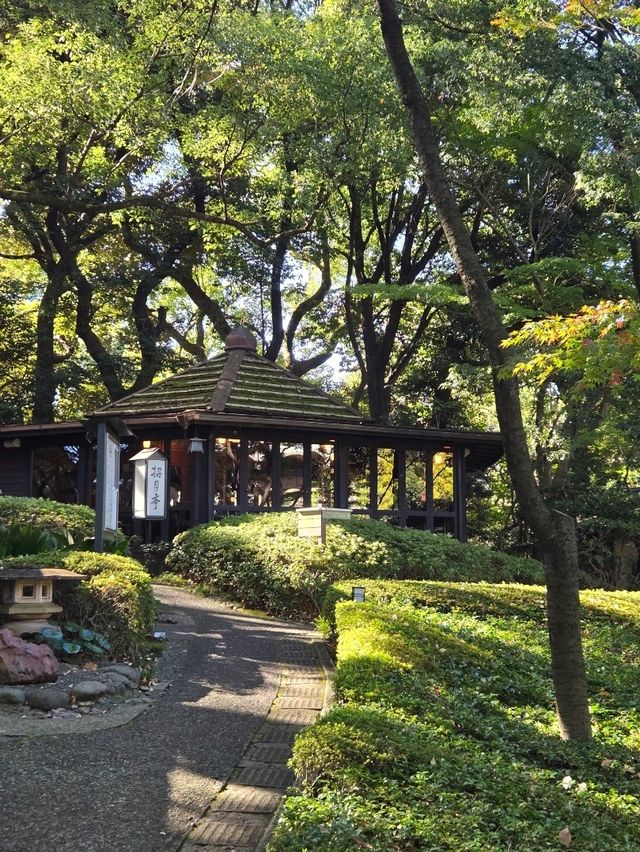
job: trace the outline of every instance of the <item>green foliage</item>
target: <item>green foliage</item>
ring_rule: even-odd
[[[153,577],[153,584],[183,587],[190,587],[191,583],[185,577],[173,572],[165,571]]]
[[[8,526],[0,525],[0,558],[40,553],[67,546],[69,543],[66,534],[62,531],[55,532],[48,529],[43,529],[31,524],[12,523]]]
[[[71,590],[61,583],[60,602],[63,607],[65,617],[108,637],[113,656],[135,658],[139,655],[145,636],[151,629],[155,620],[156,606],[151,585],[151,579],[138,562],[130,558],[111,554],[57,550],[49,553],[3,560],[0,566],[0,576],[3,568],[18,567],[61,567],[88,576]]]
[[[559,739],[550,676],[544,588],[509,585],[368,581],[366,604],[335,600],[349,595],[351,583],[338,583],[331,591],[338,633],[336,685],[337,705],[296,739],[292,762],[301,790],[288,799],[270,845],[272,852],[307,849],[343,852],[356,848],[387,850],[557,850],[560,832],[568,826],[575,850],[629,852],[640,845],[640,798],[638,788],[640,709],[637,699],[637,681],[640,664],[640,594],[583,591],[584,636],[595,737],[593,743],[570,743]]]
[[[636,381],[640,375],[640,357],[638,353],[640,330],[637,305],[629,300],[622,299],[616,302],[603,301],[594,306],[583,306],[577,314],[551,316],[525,324],[504,342],[504,346],[511,347],[527,344],[535,350],[528,353],[527,360],[516,363],[510,369],[511,374],[533,376],[540,384],[561,373],[578,374],[579,379],[572,391],[574,395],[584,393],[585,389],[605,385],[615,388],[621,385],[627,377]]]
[[[359,519],[329,523],[325,547],[309,539],[298,538],[296,516],[292,512],[232,517],[194,528],[176,537],[173,549],[167,559],[167,567],[198,583],[206,583],[214,593],[227,595],[249,607],[285,614],[316,614],[323,594],[331,582],[349,576],[440,579],[541,582],[543,569],[536,561],[508,556],[479,545],[465,545],[449,537],[410,529],[404,530],[375,520]]]
[[[68,656],[73,656],[84,653],[90,656],[104,657],[111,649],[111,644],[103,634],[71,622],[64,623],[43,629],[35,638],[41,640],[56,652]]]
[[[79,542],[93,535],[95,528],[95,513],[91,508],[81,505],[61,503],[56,501],[39,498],[29,498],[5,496],[0,496],[0,524],[10,524],[31,525],[51,532],[55,534],[68,533],[74,542]]]

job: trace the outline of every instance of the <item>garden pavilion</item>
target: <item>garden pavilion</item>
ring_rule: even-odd
[[[107,423],[121,435],[120,520],[126,532],[135,532],[150,540],[169,539],[178,531],[230,514],[290,510],[317,505],[343,508],[400,525],[447,533],[466,540],[466,501],[468,477],[494,464],[502,454],[501,434],[413,427],[381,426],[366,419],[354,409],[256,353],[256,340],[249,330],[237,328],[227,336],[223,353],[98,409],[81,422],[0,427],[0,487],[3,493],[47,497],[92,505],[95,499],[95,436],[99,422]],[[149,524],[131,519],[132,456],[144,448],[159,448],[168,460],[169,487],[167,519]]]

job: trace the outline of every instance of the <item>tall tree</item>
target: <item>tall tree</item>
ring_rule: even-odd
[[[571,739],[589,739],[591,732],[585,668],[581,635],[576,536],[574,520],[552,511],[546,503],[535,480],[522,419],[517,381],[501,374],[506,358],[502,344],[506,335],[497,307],[493,301],[483,268],[452,190],[441,158],[438,140],[432,123],[430,102],[416,74],[405,44],[402,23],[394,0],[377,0],[385,48],[408,116],[415,145],[423,170],[425,183],[435,206],[450,249],[489,354],[492,369],[496,407],[505,445],[505,454],[522,516],[535,533],[542,551],[547,584],[548,620],[553,676],[561,735]]]

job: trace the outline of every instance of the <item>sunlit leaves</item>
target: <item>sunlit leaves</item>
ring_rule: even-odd
[[[557,315],[525,324],[510,335],[504,345],[508,347],[526,347],[530,353],[529,359],[516,362],[511,369],[512,374],[531,376],[542,384],[559,373],[579,374],[580,378],[574,388],[574,392],[601,385],[617,388],[627,379],[638,380],[640,376],[640,318],[637,305],[628,300],[605,301],[593,306],[585,306],[578,313],[566,316]]]

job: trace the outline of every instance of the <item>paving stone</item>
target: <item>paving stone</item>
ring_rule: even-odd
[[[317,711],[310,710],[282,709],[272,709],[267,716],[267,721],[276,724],[297,724],[301,726],[306,726],[312,724],[316,719],[318,715]]]
[[[300,676],[302,675],[307,676],[315,674],[320,674],[321,670],[314,666],[304,665],[293,663],[286,663],[285,667],[290,674],[290,676]]]
[[[285,664],[291,663],[312,666],[319,667],[319,662],[317,656],[314,654],[285,654],[282,659]]]
[[[253,762],[272,763],[285,763],[291,755],[291,746],[287,743],[270,743],[266,742],[251,745],[243,757],[242,765],[246,765]]]
[[[303,725],[286,725],[265,723],[253,737],[253,742],[283,743],[292,745],[296,737],[304,727]]]
[[[258,764],[251,766],[239,768],[234,774],[233,780],[236,784],[256,786],[259,787],[280,788],[284,789],[294,783],[294,776],[292,771],[284,764]]]
[[[189,837],[191,845],[200,846],[223,845],[242,848],[252,848],[259,842],[269,823],[270,819],[268,815],[225,812],[223,813],[215,813],[200,820]]]
[[[309,698],[313,699],[317,698],[324,699],[325,687],[323,682],[316,682],[306,684],[287,684],[284,689],[284,697],[289,698],[297,697],[298,698]]]
[[[322,709],[323,703],[323,697],[310,698],[290,696],[286,695],[281,698],[279,706],[284,710],[288,709],[301,710],[318,710]]]
[[[197,844],[187,841],[186,844],[180,847],[180,852],[247,852],[247,849],[252,847],[222,844]]]
[[[320,682],[324,682],[326,679],[324,671],[314,669],[314,671],[305,674],[295,672],[289,673],[286,679],[286,684],[316,685]]]
[[[223,812],[231,811],[235,812],[272,814],[276,810],[282,798],[282,790],[245,785],[240,785],[231,783],[215,801],[214,806],[215,810]]]

